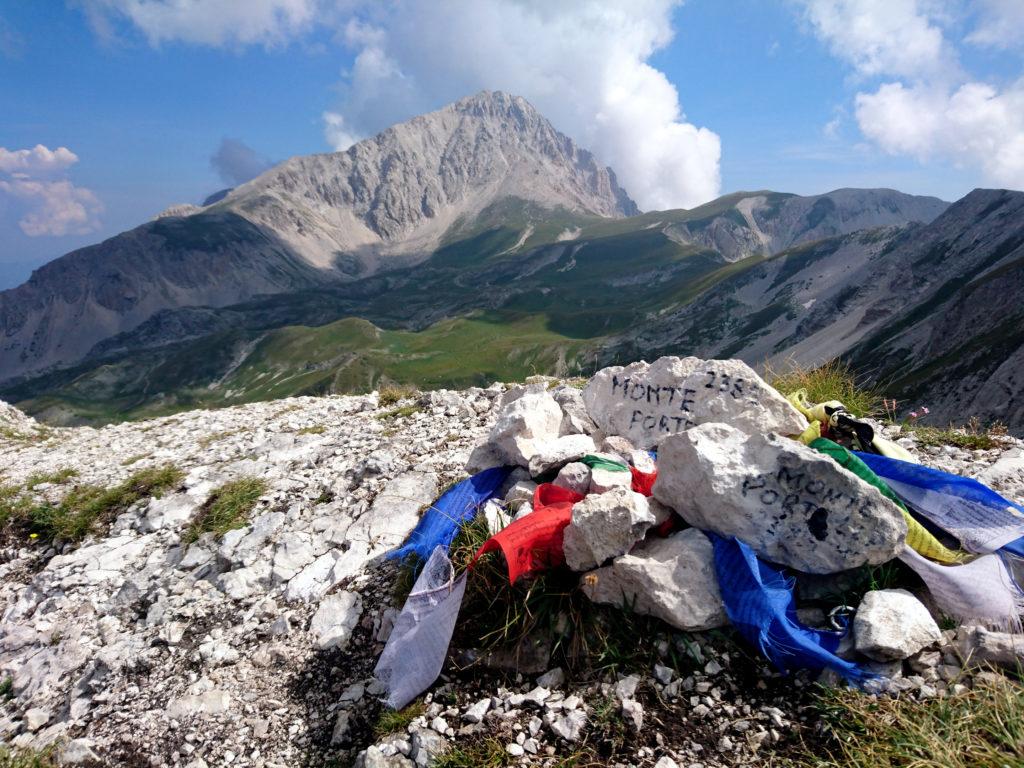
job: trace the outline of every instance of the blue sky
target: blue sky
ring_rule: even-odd
[[[564,130],[611,164],[643,208],[688,206],[728,191],[765,188],[811,194],[843,186],[886,186],[953,200],[976,186],[1024,185],[1024,86],[1020,81],[1024,14],[1019,0],[708,0],[546,4],[506,0],[368,5],[356,0],[32,0],[0,0],[0,289],[20,282],[39,264],[142,223],[169,205],[199,200],[275,159],[339,148],[399,120],[486,87],[523,94]],[[218,172],[210,162],[226,138],[229,157]]]

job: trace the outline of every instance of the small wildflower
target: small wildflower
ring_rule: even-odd
[[[929,409],[926,407],[922,407],[922,412],[927,415],[928,414],[930,413]]]
[[[916,419],[919,415],[917,411],[911,411],[909,415],[912,418]]]
[[[37,539],[39,535],[38,533],[31,533],[29,537],[31,539]]]

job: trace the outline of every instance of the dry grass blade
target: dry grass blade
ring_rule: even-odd
[[[821,695],[820,706],[822,717],[828,727],[832,745],[825,756],[808,752],[794,760],[790,765],[855,768],[999,768],[1024,766],[1024,686],[1000,674],[976,679],[974,688],[964,693],[919,702],[909,697],[872,697],[853,690],[829,690]]]
[[[878,414],[882,405],[883,396],[878,389],[859,380],[846,362],[834,359],[815,367],[802,366],[790,358],[778,368],[765,362],[764,368],[764,378],[773,387],[785,396],[799,389],[806,389],[809,400],[814,403],[832,400],[840,401],[854,416],[863,417]]]

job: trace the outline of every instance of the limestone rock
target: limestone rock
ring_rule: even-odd
[[[776,435],[749,435],[734,427],[711,422],[666,439],[659,450],[659,474],[653,490],[655,497],[675,510],[692,526],[741,539],[767,560],[809,573],[830,573],[863,565],[887,562],[903,550],[907,527],[900,509],[878,491],[830,459],[796,441]]]
[[[212,689],[199,694],[183,696],[171,702],[167,707],[167,716],[173,719],[180,719],[193,715],[210,715],[224,713],[230,708],[231,698],[227,691]]]
[[[537,451],[540,443],[555,440],[559,435],[562,413],[561,408],[548,392],[526,393],[504,407],[499,414],[489,436],[489,442],[506,463],[527,467],[530,459]]]
[[[572,462],[563,466],[554,480],[553,484],[572,491],[581,495],[585,495],[590,491],[591,477],[592,473],[590,467],[580,462]]]
[[[981,626],[959,627],[956,634],[955,643],[956,650],[965,663],[974,665],[995,664],[1018,670],[1024,663],[1024,637],[1018,634],[991,631]]]
[[[798,435],[808,425],[803,416],[775,390],[767,385],[748,365],[738,360],[704,360],[694,357],[663,357],[650,364],[641,361],[625,367],[613,366],[598,371],[584,389],[583,397],[590,415],[603,432],[625,437],[641,448],[656,447],[667,437],[707,422],[728,423],[751,434],[773,432]]]
[[[358,594],[346,590],[326,596],[321,602],[311,621],[310,631],[317,639],[317,644],[320,649],[343,648],[347,645],[353,629],[359,620],[362,610],[362,604]]]
[[[564,530],[563,546],[567,565],[575,571],[589,570],[603,563],[608,559],[628,552],[654,522],[655,518],[649,509],[646,497],[625,488],[617,488],[606,493],[589,495],[573,506],[571,523]]]
[[[870,590],[863,598],[857,610],[853,624],[856,651],[873,659],[884,661],[903,659],[913,655],[941,638],[941,632],[925,606],[911,593],[902,589]]]
[[[625,606],[638,613],[655,616],[680,629],[688,631],[706,630],[726,625],[729,621],[722,602],[714,567],[712,544],[700,530],[689,528],[662,539],[651,539],[630,553],[617,558],[611,564],[583,576],[581,582],[582,591],[594,602]]]
[[[587,412],[581,391],[575,387],[567,386],[559,386],[552,391],[552,395],[562,409],[563,413],[560,430],[562,435],[575,434],[591,435],[597,430],[597,426]]]
[[[535,443],[535,453],[529,458],[529,469],[531,476],[538,477],[572,462],[577,461],[587,454],[593,454],[596,450],[596,445],[591,437],[581,434],[570,434],[551,440],[542,440]]]
[[[630,489],[632,485],[632,475],[629,471],[624,472],[599,468],[595,468],[591,472],[588,492],[592,494],[603,494],[614,489]]]

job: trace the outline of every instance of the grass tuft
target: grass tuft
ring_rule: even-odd
[[[908,426],[907,430],[912,431],[921,447],[932,447],[948,445],[968,450],[987,450],[1004,447],[1007,443],[1005,439],[1007,432],[1005,425],[997,424],[983,426],[978,418],[973,418],[963,427],[958,428],[951,425],[946,429],[927,426]]]
[[[13,749],[6,746],[0,745],[0,768],[56,768],[55,747],[48,747],[42,750],[26,749]]]
[[[413,720],[422,715],[426,709],[423,701],[415,701],[401,710],[393,710],[386,707],[382,709],[374,726],[374,736],[378,740],[397,732],[406,730]]]
[[[378,392],[378,401],[379,407],[386,407],[394,405],[403,399],[411,397],[416,394],[416,388],[405,385],[385,385],[380,388]]]
[[[916,701],[907,697],[871,697],[850,689],[828,689],[819,696],[819,709],[830,738],[823,756],[818,745],[793,764],[801,766],[860,768],[999,768],[1024,765],[1024,686],[999,674],[975,680],[973,690],[939,699]]]
[[[63,470],[47,475],[33,475],[24,486],[0,486],[0,539],[28,537],[46,542],[57,540],[78,542],[91,532],[98,532],[137,502],[148,497],[158,497],[164,492],[177,486],[183,478],[183,473],[175,467],[168,465],[160,467],[145,469],[135,473],[123,482],[110,488],[87,484],[74,486],[57,505],[35,498],[31,493],[32,488],[44,482],[65,481],[74,475],[74,470]]]
[[[26,481],[24,486],[26,490],[33,490],[38,486],[44,484],[62,484],[73,477],[77,477],[79,473],[75,468],[65,467],[58,470],[47,473],[33,473]]]
[[[13,698],[13,677],[4,677],[0,682],[0,699],[5,700]]]
[[[314,425],[302,428],[296,431],[296,435],[318,435],[322,434],[326,431],[326,427],[321,424],[316,424]]]
[[[229,482],[213,490],[183,537],[184,543],[191,543],[198,539],[203,533],[212,532],[219,538],[229,531],[243,527],[247,524],[249,515],[260,497],[266,492],[268,485],[262,478],[245,477]]]
[[[433,763],[434,768],[501,768],[512,763],[512,757],[508,754],[502,741],[494,737],[486,737],[466,744],[453,747],[440,755]]]
[[[459,624],[456,629],[455,645],[489,651],[523,649],[528,642],[551,638],[552,666],[560,665],[569,670],[583,674],[627,668],[648,668],[654,660],[652,644],[637,643],[635,638],[653,636],[664,629],[659,621],[624,609],[591,603],[578,588],[579,575],[563,567],[551,569],[509,586],[505,559],[498,553],[489,553],[478,560],[468,581]],[[480,514],[463,526],[452,545],[451,558],[457,574],[464,571],[476,552],[489,537],[486,519]]]
[[[408,405],[395,408],[377,415],[376,418],[382,421],[392,420],[410,416],[423,410],[422,406],[415,404]]]
[[[882,394],[874,387],[860,382],[848,363],[834,359],[814,368],[802,366],[793,360],[786,361],[779,370],[765,363],[765,380],[783,395],[787,396],[798,389],[805,389],[811,402],[816,403],[832,400],[840,401],[856,418],[878,414],[883,400]]]

